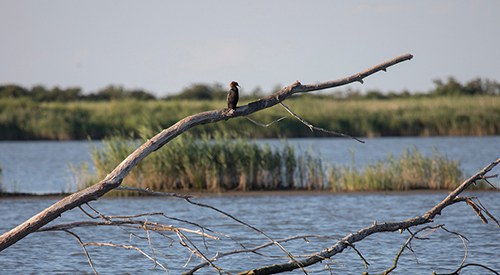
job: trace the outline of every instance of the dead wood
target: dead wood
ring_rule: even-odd
[[[120,186],[121,182],[130,172],[135,167],[147,156],[157,150],[177,136],[195,126],[209,123],[213,123],[238,117],[243,117],[256,112],[273,106],[281,102],[294,94],[321,90],[340,86],[355,82],[359,82],[363,83],[363,79],[370,75],[380,71],[385,71],[389,67],[404,61],[410,60],[413,56],[410,54],[405,54],[380,64],[361,72],[338,80],[328,81],[310,85],[303,85],[297,81],[268,96],[240,107],[235,110],[229,109],[222,109],[203,112],[184,118],[145,142],[124,160],[110,173],[101,181],[85,189],[70,195],[53,204],[8,232],[3,233],[0,237],[0,252],[22,239],[29,234],[34,232],[55,219],[65,212],[88,202],[99,198],[108,192]]]
[[[469,186],[486,177],[487,173],[500,163],[500,158],[491,163],[471,177],[466,180],[454,190],[443,200],[421,216],[416,217],[398,222],[390,222],[379,224],[375,223],[358,231],[358,232],[347,235],[332,246],[305,259],[300,260],[296,262],[289,262],[261,267],[239,273],[240,274],[254,275],[259,274],[272,274],[290,271],[312,265],[334,256],[353,244],[373,234],[383,232],[392,232],[400,230],[404,230],[414,226],[430,223],[436,215],[440,215],[442,210],[448,206],[462,200],[456,200],[459,194],[466,190]]]

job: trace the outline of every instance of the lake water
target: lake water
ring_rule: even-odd
[[[316,252],[331,246],[339,239],[375,222],[397,221],[422,215],[446,196],[446,192],[347,194],[315,193],[307,194],[279,193],[257,195],[233,195],[201,197],[194,201],[213,205],[260,229],[274,239],[302,235],[322,235],[321,239],[310,237],[281,244],[296,257]],[[434,148],[452,159],[460,160],[464,171],[469,175],[500,156],[500,137],[439,138],[381,138],[367,139],[365,144],[343,139],[294,139],[287,141],[302,150],[317,150],[328,163],[350,164],[353,158],[360,167],[390,154],[399,155],[407,148],[417,147],[423,154],[432,154]],[[268,242],[265,237],[212,210],[192,205],[181,199],[173,198],[146,197],[142,198],[103,198],[89,204],[102,213],[108,215],[132,215],[142,213],[162,212],[165,216],[147,216],[136,219],[140,221],[160,222],[197,231],[201,225],[218,233],[206,232],[219,236],[219,241],[201,239],[190,233],[185,233],[205,255],[211,257],[220,252],[227,252],[244,247],[252,247]],[[10,191],[45,193],[63,191],[72,189],[68,162],[77,165],[90,160],[89,153],[91,146],[88,142],[0,142],[0,165],[3,170],[3,184]],[[93,274],[84,254],[75,238],[64,232],[33,233],[0,253],[0,274]],[[165,236],[151,232],[152,247],[148,246],[146,233],[125,227],[115,228],[108,227],[73,229],[86,242],[112,242],[116,244],[135,245],[147,253],[155,256],[172,274],[180,274],[201,262],[180,245],[178,237],[169,231],[163,232]],[[463,202],[445,209],[432,225],[444,224],[448,230],[461,233],[468,238],[466,263],[478,263],[500,271],[500,228],[493,223],[483,224],[472,210]],[[430,274],[434,271],[451,273],[459,266],[464,254],[463,244],[458,236],[437,230],[412,243],[413,253],[405,251],[394,274]],[[331,259],[306,269],[313,274],[331,274],[324,267],[330,266],[335,274],[360,274],[365,271],[379,273],[391,266],[395,255],[408,237],[408,233],[401,234],[394,232],[373,235],[355,245],[370,264],[368,270],[353,249],[348,249]],[[165,274],[162,270],[136,251],[105,247],[88,247],[89,252],[99,274]],[[55,202],[57,198],[0,198],[0,233],[9,230]],[[253,267],[289,261],[280,249],[272,246],[260,252],[272,259],[256,254],[241,254],[221,259],[215,263],[232,273]],[[478,197],[494,216],[500,217],[500,192],[466,193]],[[50,225],[89,220],[80,210],[75,209],[65,213]],[[469,267],[460,274],[488,274],[484,269]],[[204,268],[196,274],[217,274],[213,268]],[[260,141],[280,145],[278,140]],[[303,274],[300,270],[288,274]],[[497,185],[499,179],[492,179]],[[493,173],[500,172],[498,167]]]
[[[444,198],[446,193],[410,193],[345,194],[287,195],[266,194],[257,196],[220,196],[198,198],[194,200],[215,206],[262,230],[275,239],[300,235],[324,235],[324,239],[308,238],[307,242],[301,239],[281,244],[296,257],[318,251],[331,246],[340,238],[376,222],[396,221],[421,215]],[[218,253],[241,249],[241,245],[252,247],[268,242],[263,236],[214,211],[191,205],[181,199],[150,197],[146,198],[104,198],[90,204],[105,215],[128,215],[151,212],[161,212],[168,216],[190,221],[219,233],[206,232],[222,237],[219,241],[207,240],[207,250],[202,239],[186,233],[205,255],[211,257]],[[91,274],[91,269],[76,239],[64,232],[34,233],[0,253],[0,274]],[[483,224],[472,210],[464,202],[446,208],[432,225],[444,224],[448,230],[461,233],[468,238],[466,263],[478,263],[500,271],[500,228],[493,223]],[[438,230],[425,235],[426,240],[417,240],[412,243],[414,254],[408,251],[403,254],[394,274],[429,274],[433,271],[451,273],[459,266],[464,254],[463,244],[458,236]],[[391,266],[395,256],[408,237],[408,233],[393,232],[373,235],[355,245],[370,264],[368,269],[364,268],[363,263],[352,249],[348,249],[331,260],[306,268],[312,274],[331,274],[324,269],[328,263],[335,274],[360,274],[364,271],[379,273]],[[136,251],[105,247],[88,247],[89,252],[98,272],[102,274],[166,274],[149,260]],[[151,238],[157,259],[173,274],[180,274],[201,262],[194,255],[189,262],[190,253],[180,245],[176,235],[167,231],[164,237],[151,232]],[[9,230],[56,200],[47,198],[2,198],[0,202],[0,233]],[[125,228],[90,228],[72,229],[85,242],[111,242],[115,244],[136,245],[152,256],[152,249],[148,246],[145,233]],[[288,261],[283,253],[274,246],[260,252],[272,259],[255,254],[244,254],[219,259],[216,264],[232,273],[253,267]],[[500,217],[500,192],[467,193],[477,196],[493,215]],[[198,230],[197,226],[158,216],[136,218],[141,221],[160,222],[189,229]],[[64,214],[51,224],[89,220],[81,211],[74,209]],[[468,267],[460,274],[489,274],[483,269]],[[206,268],[196,274],[217,274],[214,269]],[[299,271],[284,274],[304,274]]]
[[[299,151],[313,150],[319,154],[326,163],[337,164],[350,164],[354,161],[360,167],[377,160],[386,158],[389,153],[398,156],[406,149],[416,148],[425,155],[431,155],[436,150],[454,160],[459,160],[466,175],[472,174],[500,156],[500,135],[491,137],[441,137],[417,138],[413,137],[395,138],[374,138],[366,139],[364,144],[348,139],[332,138],[321,138],[289,139],[288,143],[294,146]],[[76,190],[74,175],[71,171],[70,166],[79,166],[84,162],[91,163],[90,153],[92,146],[99,146],[101,142],[75,141],[62,142],[52,141],[2,141],[0,145],[0,166],[3,171],[3,189],[12,192],[45,193],[53,193]],[[276,139],[258,140],[258,142],[280,146],[283,142]]]

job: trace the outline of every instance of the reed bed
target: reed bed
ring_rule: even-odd
[[[462,180],[463,176],[459,162],[451,160],[437,151],[431,156],[424,156],[416,149],[408,149],[399,158],[389,155],[385,160],[380,160],[361,169],[355,164],[340,166],[325,164],[317,154],[310,150],[303,152],[298,152],[284,140],[281,146],[272,147],[268,144],[259,144],[247,139],[232,138],[227,135],[218,133],[212,136],[205,134],[199,139],[189,134],[181,135],[140,163],[124,181],[123,185],[166,192],[180,190],[186,191],[209,192],[266,190],[328,190],[337,192],[346,191],[376,191],[387,190],[402,191],[420,189],[431,189],[435,190],[455,188]],[[117,135],[103,142],[103,147],[93,149],[92,157],[96,172],[95,178],[102,178],[138,146],[139,141],[132,141],[124,135]]]
[[[460,165],[458,161],[451,160],[437,151],[433,152],[432,156],[424,156],[415,148],[411,149],[407,149],[397,160],[393,155],[389,155],[386,159],[375,162],[362,169],[357,168],[355,164],[348,166],[335,166],[330,170],[329,179],[329,185],[333,191],[372,191],[376,190],[399,191],[417,190],[421,189],[442,190],[442,189],[449,190],[456,188],[463,180],[463,173],[460,169]]]
[[[273,147],[267,144],[259,146],[256,142],[242,139],[232,139],[218,133],[214,136],[204,134],[200,139],[187,134],[178,137],[143,161],[124,181],[124,185],[161,191],[186,190],[217,192],[233,190],[247,191],[252,190],[277,190],[300,189],[304,186],[318,186],[318,180],[323,178],[323,170],[316,168],[317,164],[321,163],[318,158],[307,152],[303,156],[297,157],[294,148],[285,142],[281,146]],[[98,178],[102,178],[138,146],[139,142],[118,135],[106,140],[101,148],[94,148],[92,157]],[[300,177],[294,176],[298,168],[301,164]]]
[[[304,95],[291,97],[286,104],[305,119],[319,127],[347,133],[354,136],[421,136],[496,135],[500,134],[500,96],[438,97],[414,97],[403,99],[377,100],[340,100],[329,97]],[[185,117],[202,111],[225,108],[226,104],[223,100],[206,101],[198,100],[153,100],[149,101],[129,100],[120,100],[105,102],[51,102],[39,103],[24,99],[0,99],[0,139],[52,139],[57,140],[80,139],[100,139],[114,135],[115,128],[136,138],[140,136],[141,125],[158,125],[164,129]],[[209,124],[194,128],[190,132],[198,136],[206,132],[227,132],[231,129],[238,129],[238,134],[255,138],[272,137],[299,137],[324,136],[324,133],[313,133],[279,106],[275,106],[252,115],[253,119],[264,123],[268,123],[283,116],[289,117],[267,128],[257,126],[244,118],[233,119],[222,123]],[[241,105],[249,103],[243,99]]]

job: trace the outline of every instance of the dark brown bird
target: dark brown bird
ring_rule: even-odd
[[[235,81],[233,81],[229,84],[230,88],[229,92],[227,96],[227,100],[228,108],[235,110],[237,105],[239,98],[239,94],[238,90],[239,84]]]

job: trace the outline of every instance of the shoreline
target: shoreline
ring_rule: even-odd
[[[500,133],[486,134],[435,134],[433,135],[425,133],[420,135],[362,135],[356,137],[363,139],[392,138],[447,138],[451,137],[462,138],[476,137],[480,138],[495,137],[499,137]],[[26,139],[2,139],[0,136],[0,142],[27,142],[25,143],[34,142],[86,142],[84,141],[93,142],[102,142],[108,140],[109,136],[104,137],[92,139],[87,138],[65,139],[38,138]],[[251,140],[286,139],[321,139],[327,139],[331,138],[338,139],[345,139],[344,137],[332,136],[319,135],[307,136],[302,135],[298,136],[290,135],[291,136],[279,137],[280,136],[272,137],[260,137],[262,136],[254,137],[245,137],[243,138]]]
[[[399,195],[422,194],[447,194],[453,190],[442,190],[425,189],[414,189],[416,190],[398,191],[385,190],[371,191],[344,191],[336,192],[328,190],[274,190],[252,191],[236,191],[214,192],[205,192],[195,191],[191,192],[187,191],[171,192],[182,196],[192,196],[193,198],[216,197],[246,197],[269,196],[314,196],[337,195],[358,195],[362,196],[369,195]],[[73,193],[43,193],[45,194],[27,193],[0,192],[0,199],[18,199],[41,198],[62,198],[70,195]],[[106,195],[100,198],[113,199],[139,198],[162,197],[158,195],[152,195],[142,194],[140,195],[127,195],[123,196],[115,195]],[[464,192],[500,192],[500,189],[478,189],[476,190],[467,190]],[[172,196],[164,196],[168,198]]]

